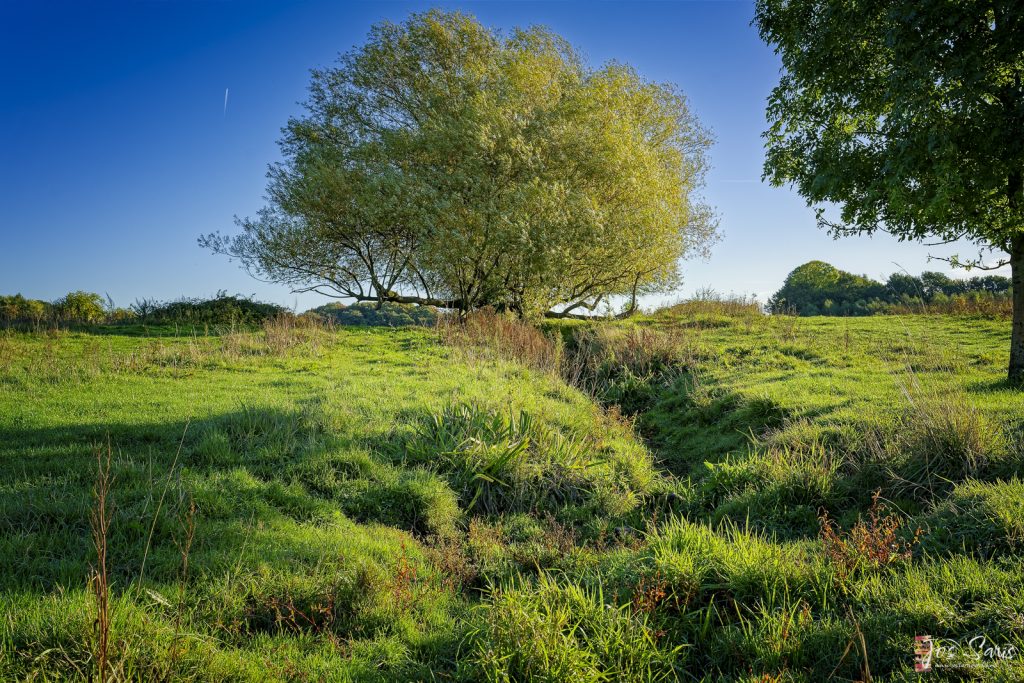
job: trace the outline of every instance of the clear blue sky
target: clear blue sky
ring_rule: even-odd
[[[796,265],[819,258],[847,270],[882,278],[900,265],[909,271],[946,270],[940,262],[927,263],[927,253],[947,254],[956,249],[897,243],[886,237],[833,240],[816,228],[813,213],[794,192],[760,183],[765,99],[777,80],[779,63],[751,26],[751,2],[571,2],[391,3],[203,1],[71,2],[0,0],[0,294],[20,292],[34,298],[53,299],[75,288],[107,293],[121,306],[143,297],[205,296],[222,289],[305,309],[325,300],[317,295],[295,296],[284,287],[258,282],[230,262],[200,250],[195,239],[204,232],[234,230],[233,215],[253,215],[262,204],[266,165],[280,158],[276,144],[280,129],[305,96],[309,69],[326,64],[363,41],[371,24],[435,6],[467,10],[492,27],[546,24],[569,39],[595,64],[613,59],[630,63],[649,79],[678,83],[716,139],[706,195],[720,215],[723,238],[708,261],[688,262],[681,297],[701,287],[767,297]]]

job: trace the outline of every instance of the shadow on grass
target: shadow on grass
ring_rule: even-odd
[[[0,574],[3,588],[50,589],[84,584],[93,555],[89,520],[96,467],[95,451],[109,443],[113,451],[113,521],[110,541],[113,578],[122,585],[136,581],[145,555],[147,581],[174,582],[180,562],[178,547],[190,505],[196,503],[196,547],[192,564],[195,574],[220,573],[244,560],[283,570],[295,562],[305,563],[336,555],[365,531],[353,532],[351,520],[385,524],[397,528],[371,532],[393,545],[414,541],[403,529],[425,535],[433,531],[430,514],[452,494],[443,481],[422,470],[402,470],[328,430],[315,402],[294,410],[240,408],[199,422],[117,423],[0,429],[0,456],[5,474],[0,487]],[[242,550],[255,534],[265,540],[246,559]],[[336,537],[343,530],[349,538],[346,542]]]

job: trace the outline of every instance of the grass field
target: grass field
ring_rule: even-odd
[[[218,334],[115,327],[76,332],[0,334],[0,680],[86,679],[98,672],[97,553],[91,532],[98,472],[110,452],[110,530],[105,544],[109,585],[109,678],[148,680],[734,680],[739,681],[914,680],[914,636],[947,639],[934,678],[1022,679],[1016,650],[1024,646],[1024,485],[1020,481],[1024,400],[1003,381],[1009,329],[1007,322],[935,316],[797,319],[683,305],[628,322],[602,325],[565,323],[548,330],[557,342],[519,330],[504,344],[468,342],[425,329],[275,329]]]

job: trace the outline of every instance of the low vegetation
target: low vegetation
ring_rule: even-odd
[[[431,327],[437,324],[439,310],[430,306],[419,306],[386,302],[371,303],[367,302],[358,302],[351,305],[340,303],[331,303],[314,308],[306,313],[328,322],[344,325],[397,327],[415,325]]]
[[[254,330],[178,328],[18,331],[0,333],[0,529],[0,678],[140,680],[735,680],[902,680],[913,675],[914,635],[957,641],[980,635],[1001,646],[1024,647],[1020,510],[1021,403],[1002,375],[1006,331],[998,321],[935,316],[848,318],[766,317],[752,303],[702,298],[623,322],[558,321],[540,329],[489,311],[434,328],[325,327],[296,318],[272,318]],[[985,676],[1012,681],[1024,672],[1013,658],[989,661]]]

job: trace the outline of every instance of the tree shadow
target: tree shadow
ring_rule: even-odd
[[[1011,393],[1018,393],[1024,399],[1024,386],[1016,385],[1010,382],[1008,378],[1003,377],[995,380],[989,380],[967,383],[963,385],[966,391],[977,393],[1000,393],[1004,392]]]
[[[90,524],[98,452],[111,448],[113,517],[109,536],[112,578],[123,586],[137,580],[145,557],[145,580],[159,584],[177,581],[181,563],[180,546],[192,514],[196,540],[191,567],[194,576],[221,574],[231,567],[257,562],[281,571],[295,563],[315,563],[353,541],[351,517],[371,524],[376,516],[399,527],[406,520],[390,518],[365,500],[368,495],[382,497],[380,482],[394,474],[383,461],[332,436],[312,403],[293,410],[240,408],[198,421],[112,422],[36,428],[0,427],[0,453],[6,476],[0,490],[0,572],[6,588],[44,589],[84,585],[94,558]],[[257,534],[265,546],[248,557],[243,551]],[[349,542],[335,538],[340,528],[348,529]]]

